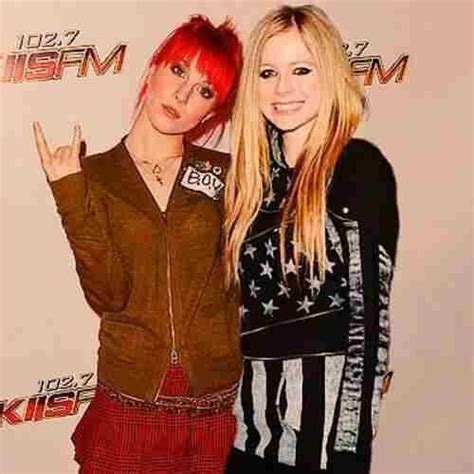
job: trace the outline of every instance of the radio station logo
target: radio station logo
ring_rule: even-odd
[[[384,85],[390,83],[401,83],[405,78],[409,56],[408,54],[402,53],[392,62],[388,62],[380,55],[368,54],[366,52],[370,45],[370,41],[352,41],[344,44],[344,50],[351,65],[353,74],[361,79],[364,86],[371,86],[375,84]]]
[[[76,376],[70,375],[49,379],[43,379],[38,381],[38,392],[33,395],[16,397],[10,400],[0,400],[0,427],[7,425],[19,425],[28,422],[37,422],[53,418],[61,418],[69,416],[76,415],[82,405],[88,403],[93,397],[95,392],[94,377],[94,373],[83,373]]]
[[[68,30],[61,32],[30,33],[18,35],[14,51],[4,53],[0,51],[0,82],[7,83],[20,83],[25,82],[59,80],[63,79],[66,69],[76,70],[76,77],[82,78],[91,75],[102,76],[109,72],[116,74],[120,73],[123,67],[127,45],[124,43],[120,43],[111,48],[106,54],[99,54],[95,44],[77,44],[80,30]]]

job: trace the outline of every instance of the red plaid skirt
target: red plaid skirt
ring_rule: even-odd
[[[98,387],[96,394],[80,421],[72,437],[75,448],[75,460],[80,464],[80,474],[115,474],[119,473],[136,474],[217,474],[223,472],[235,435],[235,419],[230,408],[217,414],[194,416],[184,413],[169,413],[128,405],[112,398],[103,388]],[[179,365],[168,369],[160,395],[189,395],[189,385],[183,370]]]

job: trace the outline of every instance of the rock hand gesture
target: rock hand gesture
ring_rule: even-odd
[[[79,125],[75,125],[72,141],[70,145],[60,146],[52,154],[50,150],[41,126],[38,122],[33,122],[33,129],[37,150],[40,157],[42,167],[46,175],[49,182],[53,182],[71,174],[81,171],[80,157],[81,139],[81,129]]]

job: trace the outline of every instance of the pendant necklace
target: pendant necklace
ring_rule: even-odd
[[[148,160],[143,159],[139,159],[129,150],[130,154],[136,163],[145,165],[149,168],[151,167],[150,171],[153,176],[158,183],[162,186],[164,185],[163,173],[167,170],[174,161],[173,159],[180,158],[183,154],[182,150],[179,154],[171,155],[162,158],[163,161],[170,160],[165,167],[157,163],[154,163]]]

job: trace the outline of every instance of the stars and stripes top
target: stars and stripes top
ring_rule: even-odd
[[[369,472],[372,440],[376,427],[381,399],[383,378],[388,369],[389,331],[388,305],[398,231],[398,217],[394,176],[390,166],[376,147],[363,140],[351,140],[339,160],[330,190],[326,229],[327,267],[324,282],[311,275],[303,258],[297,264],[293,257],[293,242],[288,238],[285,261],[281,262],[279,247],[279,228],[282,204],[291,186],[293,172],[286,164],[281,154],[277,134],[271,134],[271,186],[243,245],[239,270],[242,288],[241,331],[244,371],[235,410],[238,426],[235,447],[244,452],[305,470],[356,474]]]

